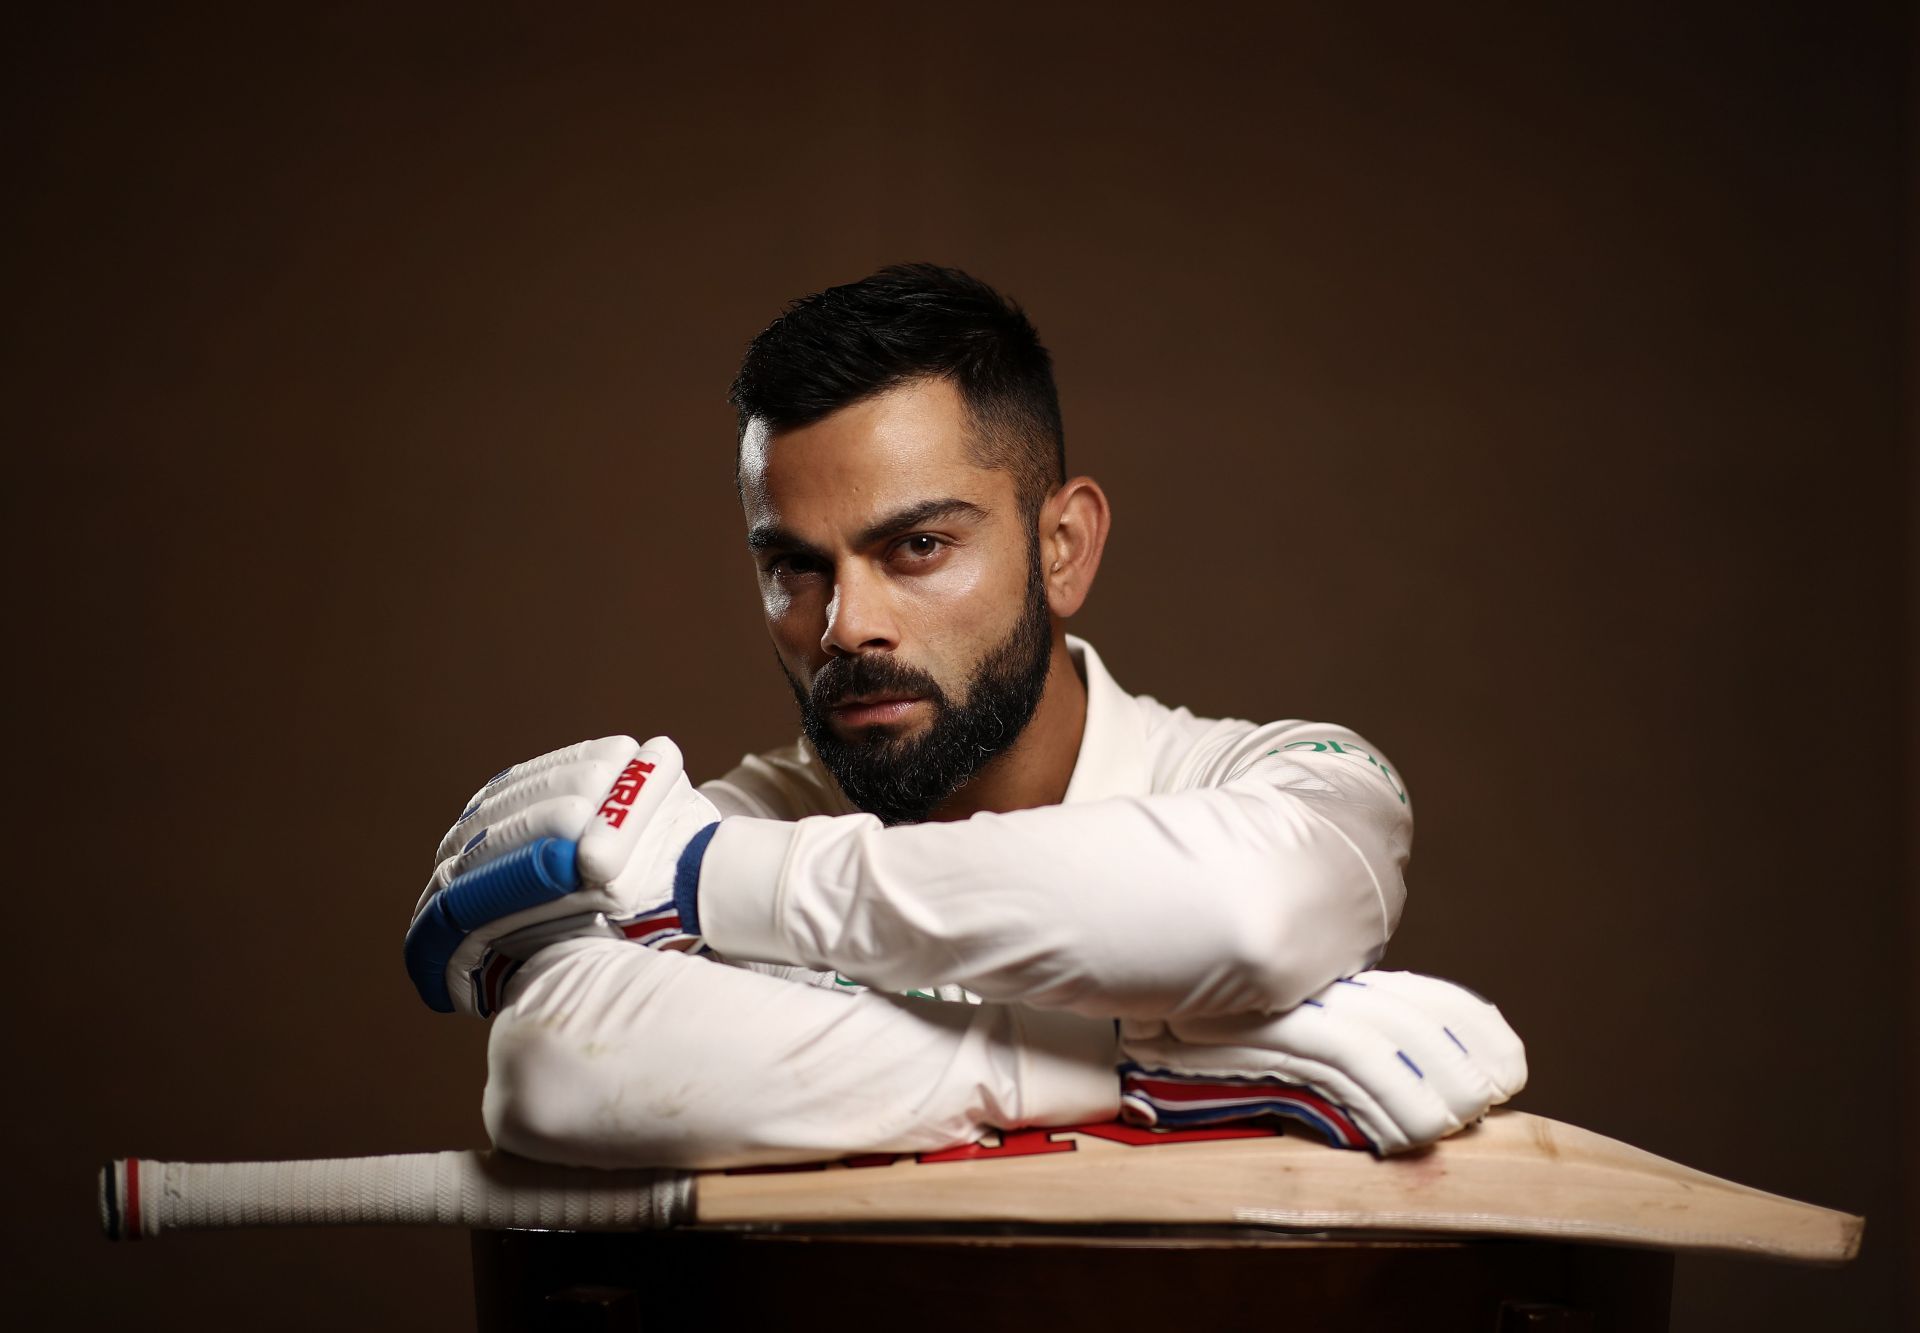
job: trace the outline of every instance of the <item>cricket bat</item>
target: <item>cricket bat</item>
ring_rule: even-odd
[[[99,1173],[99,1211],[109,1236],[131,1239],[182,1229],[282,1225],[394,1225],[611,1230],[707,1225],[965,1223],[1064,1225],[1151,1224],[1264,1227],[1321,1232],[1380,1232],[1525,1237],[1741,1254],[1816,1264],[1844,1263],[1858,1251],[1865,1219],[1722,1180],[1583,1129],[1527,1113],[1495,1110],[1477,1126],[1422,1151],[1381,1159],[1255,1125],[1159,1132],[1115,1122],[1003,1132],[996,1140],[918,1155],[872,1154],[830,1163],[717,1171],[605,1171],[544,1165],[502,1153],[458,1152],[264,1163],[180,1163],[131,1158],[113,1162]]]

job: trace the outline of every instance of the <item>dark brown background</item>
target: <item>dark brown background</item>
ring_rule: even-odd
[[[1908,243],[1912,27],[1898,5],[1408,7],[1395,17],[1187,8],[1177,18],[849,5],[804,20],[710,6],[608,19],[337,9],[331,17],[66,5],[14,20],[7,54],[9,704],[8,1137],[18,1177],[6,1218],[7,1307],[49,1325],[461,1328],[469,1317],[463,1237],[428,1233],[238,1233],[111,1248],[94,1234],[92,1168],[113,1154],[258,1158],[477,1145],[484,1028],[424,1012],[402,976],[397,947],[434,840],[474,783],[505,763],[592,733],[671,730],[703,777],[793,731],[740,550],[723,391],[742,345],[788,298],[904,257],[963,264],[1022,299],[1056,352],[1074,462],[1111,488],[1118,527],[1086,631],[1126,686],[1216,714],[1331,717],[1365,730],[1410,776],[1421,821],[1409,914],[1392,962],[1462,979],[1498,998],[1530,1044],[1534,1082],[1520,1103],[1752,1184],[1871,1215],[1866,1258],[1843,1273],[1690,1258],[1681,1266],[1677,1328],[1902,1327],[1914,1183],[1913,550]]]

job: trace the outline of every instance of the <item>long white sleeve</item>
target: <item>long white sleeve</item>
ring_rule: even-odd
[[[574,1165],[716,1167],[815,1160],[862,1151],[926,1151],[976,1139],[988,1128],[1081,1122],[1111,1117],[1119,1107],[1113,1023],[1004,1005],[968,1005],[826,990],[612,940],[579,940],[548,948],[524,966],[492,1028],[483,1115],[495,1145],[526,1156]]]
[[[1247,727],[1200,747],[1181,764],[1180,788],[973,818],[961,822],[886,828],[869,815],[817,816],[793,822],[747,818],[723,820],[700,871],[699,914],[703,936],[728,957],[832,970],[881,990],[954,982],[988,999],[1098,1016],[1144,1019],[1276,1012],[1377,960],[1399,916],[1411,826],[1404,789],[1359,738],[1342,729],[1303,722]]]
[[[1374,962],[1400,916],[1412,822],[1403,784],[1353,732],[1320,724],[1211,721],[1120,690],[1090,647],[1068,638],[1089,690],[1088,722],[1071,783],[1061,806],[890,830],[852,809],[805,745],[755,757],[703,788],[724,814],[700,872],[699,928],[716,950],[782,977],[602,940],[554,945],[521,968],[493,1030],[484,1117],[497,1145],[532,1157],[587,1165],[731,1166],[816,1159],[860,1151],[923,1151],[977,1138],[987,1128],[1105,1119],[1119,1108],[1114,1016],[1136,1037],[1167,1037],[1164,1018],[1200,1018],[1235,1032]],[[989,1004],[941,1003],[880,994],[943,984],[964,986]],[[876,988],[848,994],[835,978]]]

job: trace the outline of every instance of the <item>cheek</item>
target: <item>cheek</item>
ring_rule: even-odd
[[[974,559],[955,560],[936,573],[912,581],[902,597],[901,608],[921,642],[948,667],[968,669],[981,649],[1000,643],[1024,608],[1027,571],[1024,564],[1009,569],[1003,562]]]
[[[982,630],[990,630],[1008,615],[1017,613],[1024,600],[1028,579],[1028,565],[1023,552],[1017,557],[1007,552],[996,552],[994,558],[971,562],[956,570],[954,580],[948,592],[955,600],[962,600],[976,607]]]
[[[902,582],[906,600],[934,607],[952,608],[993,599],[997,582],[989,568],[978,559],[957,558],[948,561],[945,567],[931,574]]]
[[[761,583],[761,598],[765,622],[776,649],[789,669],[810,675],[809,665],[818,654],[820,640],[824,632],[824,615],[817,598],[803,588],[797,589],[767,579]]]

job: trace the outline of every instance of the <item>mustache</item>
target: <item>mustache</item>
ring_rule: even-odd
[[[944,694],[937,682],[926,672],[881,654],[833,658],[817,672],[808,692],[813,706],[823,712],[834,707],[848,696],[890,693],[924,696],[936,703],[944,703]]]

